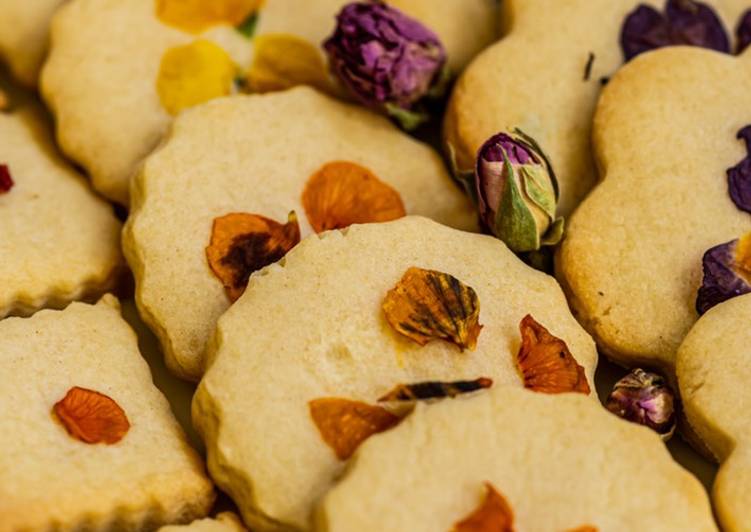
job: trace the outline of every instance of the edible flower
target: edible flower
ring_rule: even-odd
[[[9,192],[14,185],[15,184],[12,178],[10,171],[9,166],[5,164],[0,164],[0,195]]]
[[[739,163],[727,171],[730,197],[738,209],[746,212],[751,213],[751,125],[743,127],[738,133],[737,138],[745,141],[747,154],[745,158]]]
[[[703,282],[698,291],[696,302],[696,310],[701,316],[719,303],[744,294],[751,293],[751,232],[741,238],[716,246],[707,251],[703,258]]]
[[[742,14],[736,29],[736,38],[737,42],[736,47],[736,53],[741,54],[751,43],[751,8]]]
[[[606,407],[609,411],[626,420],[649,427],[655,431],[666,441],[671,437],[675,430],[676,423],[674,394],[661,375],[636,368],[616,383],[606,402]]]

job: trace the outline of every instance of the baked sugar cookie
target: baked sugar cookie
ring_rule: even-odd
[[[639,56],[619,71],[606,88],[599,103],[594,125],[594,148],[603,179],[570,220],[568,232],[557,257],[558,276],[581,323],[595,337],[604,353],[627,366],[647,364],[671,372],[676,350],[697,317],[697,297],[702,282],[704,253],[713,247],[741,237],[751,229],[751,216],[734,205],[729,188],[727,170],[745,158],[745,146],[735,135],[751,122],[751,95],[745,88],[751,81],[751,53],[736,57],[696,48],[666,48]]]
[[[56,152],[48,133],[46,123],[40,111],[30,105],[23,105],[11,113],[0,113],[0,226],[0,318],[10,314],[26,315],[44,307],[61,307],[73,300],[96,298],[114,285],[123,263],[119,246],[120,225],[110,206],[92,193],[83,178],[67,165]]]
[[[27,86],[34,86],[48,47],[50,21],[56,9],[62,4],[64,0],[4,0],[0,6],[0,59],[9,66],[15,78]]]
[[[420,405],[397,429],[374,437],[363,445],[343,478],[324,498],[319,510],[317,531],[358,531],[423,532],[442,530],[465,532],[480,530],[599,531],[631,530],[650,531],[717,531],[706,493],[699,482],[675,463],[655,433],[616,418],[591,401],[577,395],[547,396],[509,388],[501,388],[476,397],[427,406]]]
[[[714,307],[696,323],[680,347],[677,357],[677,374],[685,414],[692,429],[721,464],[713,490],[713,499],[716,513],[724,530],[733,531],[747,530],[751,517],[751,445],[749,439],[751,420],[746,412],[751,404],[747,384],[751,376],[751,335],[747,326],[748,317],[751,313],[751,295],[744,295]]]
[[[158,532],[246,532],[246,530],[237,516],[231,512],[221,512],[215,519],[209,518],[202,519],[186,525],[170,525],[160,528]]]
[[[642,3],[663,10],[666,0],[569,0],[503,0],[505,37],[477,57],[457,82],[447,111],[444,128],[444,140],[454,148],[459,169],[473,169],[476,152],[488,138],[499,131],[512,131],[517,127],[538,141],[550,157],[562,188],[558,214],[568,216],[594,185],[596,178],[590,147],[591,125],[597,99],[603,83],[623,64],[624,55],[620,45],[621,29],[626,17]],[[719,14],[727,29],[733,28],[740,13],[749,7],[746,0],[715,0],[709,2]]]
[[[185,107],[234,92],[234,77],[249,61],[251,42],[231,26],[253,11],[256,2],[251,0],[214,0],[210,2],[182,2],[178,0],[74,0],[60,9],[52,24],[52,43],[49,57],[42,75],[41,90],[57,121],[58,138],[63,152],[87,170],[96,189],[109,199],[127,205],[129,181],[141,160],[160,142],[174,115]]]
[[[134,183],[132,213],[124,233],[124,250],[137,279],[137,301],[142,316],[160,338],[169,367],[181,377],[196,380],[202,375],[205,348],[217,319],[242,292],[251,272],[282,257],[302,236],[355,223],[391,220],[408,213],[431,217],[443,223],[463,229],[475,229],[476,221],[471,205],[449,178],[437,153],[399,131],[389,121],[359,107],[343,104],[303,86],[285,92],[220,99],[185,113],[178,120],[162,148],[149,157]],[[256,223],[289,228],[290,235],[278,234],[286,246],[267,253],[253,248],[259,242],[247,241],[243,246],[229,246],[235,237],[259,232],[250,215],[263,218]],[[291,212],[296,220],[287,222]]]
[[[552,278],[524,265],[500,241],[488,236],[461,232],[420,217],[409,217],[389,223],[360,225],[307,238],[277,264],[252,277],[245,295],[220,319],[211,349],[209,370],[201,382],[193,403],[193,421],[207,443],[209,468],[215,481],[235,499],[247,523],[256,530],[307,529],[313,505],[342,471],[348,457],[367,436],[396,425],[414,400],[487,393],[487,388],[526,387],[542,392],[589,391],[597,357],[593,343],[571,316],[561,290]]]
[[[154,387],[148,366],[138,351],[136,336],[120,315],[117,299],[107,295],[95,306],[75,302],[63,311],[43,311],[30,318],[10,318],[0,322],[0,419],[3,429],[0,439],[0,470],[4,479],[0,486],[0,530],[113,529],[137,530],[201,517],[207,513],[214,499],[212,484],[205,475],[198,455],[190,448],[163,395]]]

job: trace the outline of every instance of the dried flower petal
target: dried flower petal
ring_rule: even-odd
[[[234,26],[239,26],[263,6],[265,0],[156,0],[156,15],[163,23],[190,33],[200,33],[214,25],[227,24]]]
[[[513,519],[514,521],[513,512],[505,498],[496,490],[492,484],[485,482],[486,490],[484,501],[469,515],[461,521],[454,525],[452,532],[514,532]]]
[[[253,62],[248,72],[246,81],[249,89],[254,92],[261,93],[283,90],[300,85],[310,85],[324,92],[330,93],[335,92],[329,79],[323,57],[319,49],[306,40],[290,34],[264,34],[256,37],[253,41]]]
[[[441,272],[410,267],[394,288],[388,292],[383,302],[382,307],[387,320],[394,330],[422,346],[435,339],[441,339],[452,342],[462,350],[467,349],[474,350],[482,327],[479,323],[479,300],[475,291],[451,275]]]
[[[598,528],[590,525],[584,525],[574,529],[570,529],[566,532],[598,532]]]
[[[236,301],[244,292],[251,274],[256,271],[279,260],[300,241],[300,230],[295,213],[291,212],[287,223],[283,224],[259,215],[243,213],[231,213],[214,220],[210,245],[205,249],[208,263],[215,276],[222,282],[231,301]]]
[[[10,105],[9,103],[9,99],[6,93],[1,89],[0,90],[0,111],[4,111],[8,110]]]
[[[637,368],[616,383],[606,402],[606,407],[609,411],[626,420],[649,427],[657,432],[666,441],[671,437],[675,429],[676,423],[674,403],[674,394],[663,377],[655,373],[647,372],[641,369]]]
[[[0,164],[0,194],[8,193],[15,184],[12,178],[8,165],[4,164]]]
[[[323,439],[334,451],[339,460],[346,460],[350,458],[362,442],[374,434],[386,431],[400,422],[401,418],[385,409],[379,406],[374,406],[361,402],[338,398],[321,398],[309,402],[310,414]]]
[[[89,444],[105,443],[112,444],[119,442],[129,430],[130,424],[123,409],[112,399],[108,396],[92,390],[73,386],[67,393],[64,398],[55,404],[53,408],[54,413],[64,426],[70,435],[79,440]]]
[[[174,47],[168,50],[162,58],[157,80],[157,90],[162,105],[170,114],[175,115],[184,109],[197,105],[218,97],[229,95],[232,91],[236,70],[236,66],[230,57],[221,47],[205,39],[200,39],[186,45]]]
[[[746,147],[747,155],[740,163],[727,171],[730,196],[737,208],[746,212],[751,213],[751,125],[741,128],[736,137],[745,141]]]
[[[751,43],[751,9],[748,9],[741,17],[738,25],[736,29],[736,39],[737,37],[736,53],[741,54]]]
[[[525,387],[534,391],[552,394],[569,392],[590,393],[590,388],[587,381],[584,368],[580,366],[570,352],[565,342],[549,333],[546,328],[534,320],[533,316],[527,315],[520,323],[522,342],[517,358],[517,362],[522,373]]]
[[[719,303],[744,294],[751,293],[751,232],[741,238],[712,248],[706,252],[703,258],[703,282],[698,291],[696,302],[696,309],[700,316]]]
[[[411,384],[402,384],[397,386],[389,392],[378,399],[379,402],[405,401],[410,401],[449,397],[452,398],[458,395],[474,392],[483,389],[491,388],[493,381],[489,378],[481,377],[475,380],[446,382],[434,381],[423,382]]]
[[[366,168],[352,162],[339,161],[328,163],[309,178],[302,195],[302,201],[309,222],[316,232],[345,228],[353,224],[387,222],[403,217],[406,213],[402,200],[398,192],[382,181]]]
[[[621,32],[621,44],[626,61],[630,60],[641,53],[662,47],[674,45],[692,45],[729,53],[730,49],[729,38],[721,20],[709,5],[693,0],[667,0],[664,15],[649,5],[641,4],[625,18]]]

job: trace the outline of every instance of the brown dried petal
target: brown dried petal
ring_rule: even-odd
[[[401,418],[381,407],[361,402],[338,398],[320,398],[309,402],[310,414],[323,439],[334,451],[339,460],[346,460],[350,458],[362,442],[374,434],[385,431],[399,423]]]
[[[402,384],[397,386],[389,392],[378,399],[379,402],[405,401],[423,400],[437,398],[454,397],[461,394],[471,393],[483,389],[491,388],[493,381],[489,378],[481,377],[475,380],[447,382],[433,381],[423,382],[411,384]]]
[[[475,291],[451,275],[441,272],[412,267],[404,275],[394,288],[388,292],[383,302],[382,307],[387,320],[394,330],[423,346],[433,339],[443,339],[454,343],[462,349],[474,349],[482,326],[479,322],[479,300]]]
[[[86,443],[93,444],[101,443],[112,444],[119,442],[129,430],[130,424],[124,411],[112,398],[95,391],[78,387],[73,387],[67,393],[65,397],[54,405],[53,411],[71,436]]]
[[[353,224],[385,222],[404,217],[406,213],[402,200],[398,192],[375,176],[370,170],[352,162],[339,161],[328,163],[310,177],[303,192],[302,201],[309,222],[316,232],[345,228]]]
[[[452,532],[514,532],[513,519],[513,512],[505,498],[490,483],[486,483],[487,492],[483,501],[473,512],[461,521],[455,524]]]
[[[532,316],[528,315],[520,322],[520,328],[522,339],[522,344],[517,357],[517,361],[523,377],[525,387],[534,391],[553,394],[557,393],[574,392],[589,394],[590,390],[583,367],[579,365],[570,352],[564,341],[550,334],[548,330],[532,318]]]
[[[251,274],[256,271],[283,258],[287,252],[300,242],[300,230],[295,212],[291,212],[287,224],[282,224],[260,215],[243,213],[231,213],[214,220],[210,245],[206,249],[206,254],[209,265],[216,277],[223,283],[229,299],[234,303],[244,292]]]

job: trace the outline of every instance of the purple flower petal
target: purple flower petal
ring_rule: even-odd
[[[739,240],[735,240],[712,248],[706,252],[703,258],[703,283],[698,292],[696,303],[697,312],[702,315],[710,309],[720,303],[744,294],[751,293],[751,285],[748,277],[751,273],[748,269],[751,257],[746,256],[751,248],[751,233]]]
[[[642,4],[629,14],[624,21],[621,32],[621,44],[626,62],[644,52],[662,47],[674,45],[687,45],[703,47],[730,54],[730,45],[728,36],[722,22],[713,9],[706,4],[692,0],[667,0],[664,15],[650,6]]]
[[[606,408],[611,412],[626,420],[650,427],[667,440],[674,431],[676,422],[674,393],[660,375],[636,368],[616,383],[606,402]]]
[[[751,213],[751,125],[745,127],[738,132],[737,138],[744,140],[746,144],[747,156],[737,165],[727,171],[730,197],[738,209],[746,212]]]
[[[14,182],[11,175],[9,168],[6,164],[0,164],[0,195],[9,192],[14,185]]]
[[[751,43],[751,9],[748,9],[741,17],[738,25],[736,29],[737,44],[736,47],[736,53],[741,54]]]

